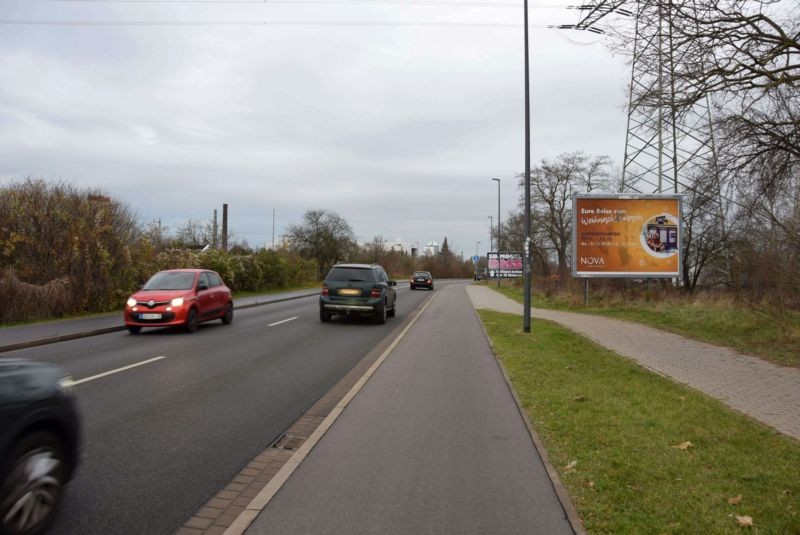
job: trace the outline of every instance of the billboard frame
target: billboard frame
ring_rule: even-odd
[[[572,278],[626,278],[637,279],[660,278],[683,278],[683,195],[677,194],[590,194],[572,193]],[[667,200],[672,199],[677,201],[678,211],[677,217],[678,221],[678,245],[677,249],[678,261],[678,267],[677,272],[587,272],[578,272],[577,260],[578,252],[577,231],[578,214],[577,209],[578,199],[639,200]]]
[[[520,260],[524,262],[524,257],[523,253],[515,251],[492,251],[486,253],[487,263],[487,279],[505,279],[522,278],[524,274],[524,267],[517,273],[516,269],[510,274],[508,270],[504,270],[501,275],[501,270],[498,268],[494,277],[490,276],[491,269],[489,267],[489,262],[492,255],[497,255],[498,263],[500,259],[498,255],[512,255],[519,256]]]

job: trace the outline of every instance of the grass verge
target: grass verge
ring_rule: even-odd
[[[537,307],[595,314],[637,322],[702,341],[732,348],[738,351],[757,356],[785,366],[800,367],[800,314],[791,310],[773,311],[761,310],[720,301],[681,299],[662,299],[655,301],[629,300],[616,300],[612,302],[591,302],[586,306],[564,298],[549,298],[536,294],[533,299],[533,306]],[[502,286],[499,291],[508,297],[523,303],[522,289],[514,286]]]
[[[534,334],[522,334],[518,316],[483,310],[479,314],[522,402],[590,533],[742,533],[744,529],[753,533],[800,534],[800,443],[727,408],[720,402],[653,373],[553,323],[539,320]],[[753,528],[740,527],[736,516],[753,518]],[[727,501],[740,496],[740,503],[733,505]],[[675,447],[691,441],[689,449]]]

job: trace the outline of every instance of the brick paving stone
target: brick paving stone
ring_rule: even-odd
[[[226,532],[227,526],[223,526],[213,525],[204,531],[204,535],[222,535]]]
[[[217,508],[224,509],[230,506],[232,500],[226,500],[218,498],[213,498],[207,502],[204,506]]]
[[[678,335],[636,323],[594,315],[533,308],[532,317],[556,322],[619,354],[627,357],[647,368],[707,394],[735,409],[791,437],[800,440],[800,369],[780,366],[758,358],[738,353],[731,349],[688,339]],[[483,308],[522,315],[522,305],[485,286],[469,285],[467,292],[475,308]]]
[[[216,526],[228,527],[234,522],[238,515],[222,515],[213,523]]]
[[[232,504],[232,505],[246,508],[250,503],[253,499],[241,496],[240,497],[234,500]]]
[[[204,534],[202,529],[198,529],[185,527],[181,527],[176,531],[175,535],[200,535]]]
[[[196,517],[196,516],[190,519],[183,525],[186,527],[200,529],[205,529],[212,525],[213,519]]]
[[[223,516],[232,516],[236,517],[240,515],[245,509],[246,506],[229,506],[225,511]]]
[[[233,500],[237,498],[239,494],[239,492],[235,492],[227,490],[222,490],[222,491],[217,492],[216,497],[227,500]]]
[[[216,519],[223,511],[223,509],[210,507],[204,507],[195,513],[195,516],[199,517],[206,518]]]

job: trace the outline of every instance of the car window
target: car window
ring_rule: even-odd
[[[188,290],[193,288],[195,278],[195,274],[190,272],[159,272],[152,277],[142,288],[142,290]]]
[[[331,269],[326,278],[327,281],[348,282],[376,282],[376,276],[374,271],[370,268],[335,267]]]
[[[378,267],[377,269],[379,282],[388,282],[388,278],[383,268]]]
[[[209,274],[205,272],[201,274],[198,282],[198,286],[202,284],[206,284],[205,285],[210,288],[212,286],[209,279],[208,275]]]
[[[211,287],[215,287],[224,285],[221,279],[216,273],[210,272],[208,273],[207,273],[210,284]]]

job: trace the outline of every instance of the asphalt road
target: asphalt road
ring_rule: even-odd
[[[343,317],[326,324],[320,323],[316,296],[237,312],[232,326],[223,326],[219,321],[203,324],[197,333],[188,334],[175,330],[144,330],[139,336],[120,332],[5,353],[3,357],[20,357],[52,362],[62,366],[78,383],[75,388],[84,419],[84,460],[75,479],[68,487],[62,510],[51,532],[62,534],[172,534],[189,516],[256,455],[274,441],[286,428],[411,314],[432,293],[399,287],[397,316],[378,326],[366,320],[350,321]],[[125,367],[117,373],[101,375]]]

